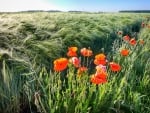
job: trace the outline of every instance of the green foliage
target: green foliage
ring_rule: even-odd
[[[150,97],[150,79],[149,81],[150,73],[150,35],[149,28],[141,28],[141,21],[149,21],[144,18],[149,14],[111,14],[65,13],[47,13],[44,12],[40,13],[32,13],[0,14],[0,29],[0,80],[1,78],[0,87],[0,112],[3,113],[48,113],[150,113]],[[66,57],[66,52],[69,46],[77,46],[79,49],[83,47],[90,47],[94,54],[101,52],[105,52],[109,61],[115,61],[121,64],[122,68],[121,72],[117,73],[112,72],[108,67],[108,81],[106,84],[98,85],[93,85],[90,81],[91,76],[89,73],[85,73],[80,77],[77,76],[76,69],[70,65],[64,72],[57,73],[52,71],[53,65],[53,60],[59,57]],[[139,39],[144,39],[144,45],[139,45],[132,47],[123,42],[121,38],[128,33],[131,37],[135,37],[139,42]],[[131,52],[128,57],[122,57],[119,52],[124,47],[129,48]],[[123,31],[122,35],[117,34],[118,31]],[[134,32],[139,32],[138,34]]]

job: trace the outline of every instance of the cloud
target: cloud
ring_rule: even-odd
[[[49,3],[45,0],[1,0],[0,3],[0,11],[10,11],[8,12],[18,11],[33,10],[54,10],[59,9],[58,7],[54,6],[55,5]]]

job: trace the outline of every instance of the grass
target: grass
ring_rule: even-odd
[[[59,13],[27,13],[5,14],[0,14],[0,21],[2,21],[0,25],[0,80],[1,78],[0,87],[0,112],[5,113],[84,113],[150,113],[150,96],[149,92],[150,86],[150,82],[149,78],[150,72],[149,70],[150,66],[150,46],[150,38],[149,27],[141,28],[141,23],[142,21],[149,24],[148,18],[144,18],[150,14],[89,14]],[[58,73],[53,70],[53,60],[60,57],[66,57],[66,53],[69,46],[77,46],[79,49],[85,47],[90,47],[94,54],[104,52],[107,56],[108,61],[114,61],[120,64],[122,68],[120,72],[116,73],[111,71],[107,64],[108,82],[100,85],[95,85],[90,82],[91,73],[95,72],[94,64],[91,65],[91,71],[83,73],[81,77],[77,76],[76,69],[71,65],[69,65],[67,70]],[[131,46],[123,41],[121,37],[127,34],[137,39],[135,40],[143,39],[145,43],[142,45]],[[128,57],[122,57],[119,52],[124,47],[129,48],[131,52]],[[117,34],[118,31],[123,31],[122,35]],[[85,58],[81,57],[82,61]]]

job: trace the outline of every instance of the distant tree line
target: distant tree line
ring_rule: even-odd
[[[27,13],[30,12],[28,13],[32,12],[30,13],[35,12],[63,12],[59,10],[46,10],[48,11],[42,10],[25,10],[27,11],[23,11],[11,12],[0,12],[1,13],[9,13],[7,14],[12,13]]]
[[[24,12],[63,12],[59,10],[46,10],[48,11],[42,10],[28,10],[26,11],[21,11]]]
[[[127,13],[125,12],[130,13],[150,13],[150,10],[123,10],[118,12],[122,12],[125,13],[123,12]]]
[[[35,12],[64,12],[60,10],[46,10],[48,11],[42,10],[27,10],[25,11],[11,12],[0,12],[1,13],[17,13],[28,12],[32,12],[30,13]],[[118,12],[125,13],[150,13],[150,10],[122,10]],[[71,10],[66,12],[77,13],[108,13],[106,12],[101,12],[103,11],[95,12],[81,11],[75,10]]]

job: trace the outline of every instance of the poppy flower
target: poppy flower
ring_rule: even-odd
[[[101,65],[99,64],[105,65],[106,63],[106,56],[102,53],[97,55],[96,54],[94,61],[95,66],[96,65]]]
[[[143,45],[144,44],[144,40],[142,39],[140,39],[139,42],[140,45]]]
[[[145,27],[145,23],[143,21],[141,25],[143,27]]]
[[[110,65],[110,69],[114,72],[117,72],[121,70],[121,66],[118,64],[114,62],[110,62],[109,65]]]
[[[72,57],[78,56],[77,55],[77,53],[76,53],[78,49],[77,47],[69,47],[68,49],[67,56]]]
[[[118,35],[122,35],[124,33],[122,31],[118,31]]]
[[[136,40],[133,38],[128,42],[132,45],[135,45],[136,44]]]
[[[96,73],[92,75],[91,80],[92,83],[97,84],[101,84],[107,82],[107,77],[106,66],[101,65],[97,65],[99,66],[96,66]]]
[[[69,60],[75,67],[79,67],[80,65],[80,61],[77,57],[73,57]]]
[[[86,57],[92,56],[93,54],[92,50],[84,48],[83,47],[80,51],[81,55],[85,56]]]
[[[104,60],[106,59],[106,56],[102,53],[97,55],[96,54],[95,59]]]
[[[94,59],[94,64],[97,65],[101,65],[99,64],[103,65],[106,65],[106,60],[104,60]]]
[[[88,70],[88,68],[83,66],[84,67],[79,67],[77,71],[78,76],[80,76],[80,75]]]
[[[129,41],[130,39],[131,38],[127,35],[123,37],[124,42],[125,41]]]
[[[122,49],[120,53],[121,53],[122,56],[128,56],[129,52],[129,50],[127,49]]]
[[[103,70],[98,70],[100,71],[96,71],[95,76],[100,79],[106,79],[107,75],[107,74],[108,73]]]
[[[54,70],[57,71],[62,71],[67,68],[68,63],[68,59],[66,58],[58,58],[60,59],[56,59],[54,62]]]
[[[99,64],[101,65],[96,66],[96,70],[98,71],[102,70],[106,72],[106,66]]]
[[[91,81],[93,84],[98,84],[96,85],[100,84],[108,82],[107,81],[107,79],[105,78],[98,78],[97,76],[93,75],[92,74]]]

